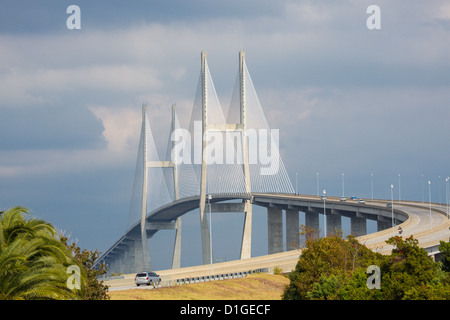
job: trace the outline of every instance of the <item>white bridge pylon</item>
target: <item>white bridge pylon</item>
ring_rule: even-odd
[[[278,147],[278,133],[270,130],[258,99],[245,63],[245,52],[239,52],[239,69],[232,100],[226,119],[217,96],[207,63],[207,53],[201,51],[201,73],[188,130],[181,131],[189,133],[189,141],[179,135],[181,128],[176,113],[176,105],[172,105],[172,118],[170,136],[167,152],[164,161],[159,160],[148,120],[147,107],[143,105],[141,135],[134,191],[140,195],[139,211],[131,206],[130,213],[140,211],[140,240],[136,238],[135,253],[135,270],[151,270],[151,263],[148,240],[159,229],[175,229],[176,233],[172,263],[172,268],[179,268],[181,256],[181,216],[174,222],[149,223],[148,212],[181,198],[192,196],[200,196],[199,205],[203,264],[212,263],[212,247],[207,213],[209,208],[213,212],[244,212],[245,216],[241,244],[240,259],[251,258],[252,205],[250,196],[241,203],[213,204],[206,208],[210,197],[219,194],[245,194],[249,195],[253,192],[278,193],[294,193],[293,188],[283,164]],[[226,154],[227,161],[219,160]],[[137,174],[142,170],[142,178]],[[141,183],[135,184],[140,179]]]

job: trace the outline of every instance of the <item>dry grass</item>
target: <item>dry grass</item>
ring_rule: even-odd
[[[208,282],[153,289],[149,290],[141,289],[134,289],[119,291],[111,291],[108,294],[112,300],[280,300],[285,286],[289,283],[288,279],[282,275],[264,274],[253,274],[243,278]]]

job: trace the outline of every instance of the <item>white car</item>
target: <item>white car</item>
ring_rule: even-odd
[[[357,201],[361,204],[365,204],[365,200],[364,199],[360,199]]]
[[[153,284],[158,284],[161,280],[160,276],[154,272],[144,272],[136,274],[135,279],[135,283],[138,287],[140,284],[144,284],[148,285]]]

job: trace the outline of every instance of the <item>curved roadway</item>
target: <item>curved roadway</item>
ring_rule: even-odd
[[[413,235],[415,239],[419,239],[419,245],[431,253],[436,252],[440,241],[449,241],[450,237],[450,222],[447,218],[445,205],[431,204],[431,213],[429,204],[409,201],[402,201],[401,203],[395,202],[394,209],[403,211],[408,216],[407,220],[394,228],[394,234],[398,236],[398,229],[400,226],[403,230],[401,236],[406,237]],[[161,277],[163,281],[191,277],[197,277],[216,274],[239,272],[262,268],[268,268],[272,271],[275,266],[285,271],[290,271],[295,267],[302,249],[298,249],[285,252],[239,260],[216,263],[212,265],[204,265],[174,269],[162,270],[156,271]],[[384,242],[393,235],[393,229],[390,228],[377,232],[358,237],[357,239],[371,249],[386,254],[391,252],[392,247]],[[121,290],[135,288],[134,281],[135,274],[124,275],[124,279],[109,280],[104,283],[110,286],[110,290]],[[386,204],[391,201],[375,200],[377,201],[366,201],[368,205],[378,206],[386,210]],[[317,200],[317,197],[313,196],[280,195],[279,197],[297,199],[301,198],[306,199]],[[339,198],[332,198],[328,197],[327,203],[339,202]]]

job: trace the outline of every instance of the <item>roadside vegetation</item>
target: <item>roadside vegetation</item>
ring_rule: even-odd
[[[289,275],[290,284],[284,290],[282,298],[286,300],[450,300],[450,243],[441,241],[440,250],[444,256],[442,262],[436,262],[432,260],[424,249],[418,246],[418,241],[412,237],[404,239],[398,236],[390,238],[387,243],[393,245],[393,249],[390,255],[384,255],[372,251],[357,241],[355,237],[349,235],[345,240],[339,231],[330,237],[315,239],[309,230],[304,229],[302,234],[306,236],[305,245],[295,269]],[[379,278],[375,279],[377,271]]]
[[[80,249],[73,243],[69,244],[68,239],[60,236],[52,225],[44,220],[32,217],[27,209],[23,207],[15,207],[0,213],[0,300],[51,300],[84,299],[107,299],[106,287],[97,281],[95,275],[101,275],[106,271],[103,266],[95,272],[92,268],[92,263],[99,253]]]
[[[108,287],[97,278],[106,273],[106,267],[102,265],[94,269],[93,264],[101,253],[79,248],[75,242],[70,242],[69,238],[59,234],[52,225],[44,220],[32,217],[27,208],[16,207],[0,213],[0,300],[65,300],[69,299],[92,300],[117,299],[202,299],[215,300],[226,299],[235,300],[242,299],[267,300],[274,299],[297,300],[450,300],[450,242],[441,241],[439,248],[443,256],[440,262],[433,261],[413,237],[403,238],[398,236],[390,238],[387,243],[394,246],[390,255],[385,255],[372,251],[351,236],[344,239],[340,232],[325,238],[315,238],[310,230],[304,228],[302,234],[305,238],[305,245],[294,270],[286,276],[281,275],[281,270],[272,275],[262,274],[251,275],[245,278],[148,290],[133,290],[108,292]]]
[[[182,285],[152,289],[134,289],[115,291],[110,291],[108,294],[112,300],[281,300],[281,296],[285,287],[289,283],[289,279],[282,275],[258,273],[249,275],[247,277],[241,278]]]

